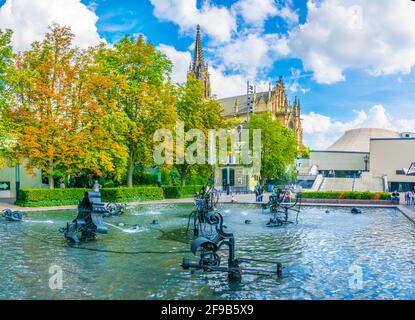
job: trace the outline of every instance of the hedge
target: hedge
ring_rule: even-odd
[[[369,192],[302,192],[302,198],[307,199],[334,199],[367,200],[387,200],[391,197],[389,193],[383,193],[379,192],[375,193]]]
[[[203,187],[202,185],[193,185],[191,186],[162,186],[164,192],[164,196],[167,200],[168,199],[189,198],[194,197],[196,193],[201,191]]]
[[[101,190],[101,194],[103,201],[108,202],[132,202],[136,201],[159,200],[164,199],[163,193],[163,189],[158,187],[146,186],[141,187],[127,188],[107,188]]]
[[[62,202],[66,202],[71,201],[76,203],[83,198],[85,193],[89,189],[71,189],[19,189],[19,196],[16,203],[19,202],[23,203],[48,202],[58,201]]]
[[[27,207],[44,207],[51,206],[76,205],[84,196],[85,192],[92,190],[88,189],[81,189],[69,188],[67,189],[21,189],[19,192],[19,196],[16,202],[17,205]],[[149,187],[124,188],[106,188],[101,190],[101,194],[103,202],[128,202],[152,200],[160,200],[164,198],[162,189],[157,187]]]

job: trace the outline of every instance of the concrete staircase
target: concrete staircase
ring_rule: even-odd
[[[377,192],[383,192],[384,190],[383,178],[375,178],[369,173],[364,173],[363,172],[360,179],[356,179],[353,191],[366,192],[364,191]]]
[[[319,174],[319,176],[318,174],[311,189],[311,191],[320,191],[321,186],[324,181],[324,179],[323,175]]]
[[[318,187],[315,183],[316,189],[313,191],[351,191],[364,192],[368,191],[373,192],[384,192],[384,182],[383,178],[375,178],[369,173],[362,173],[362,176],[359,178],[324,178]]]
[[[319,191],[351,191],[353,190],[354,180],[353,178],[324,178],[324,179],[319,189]]]

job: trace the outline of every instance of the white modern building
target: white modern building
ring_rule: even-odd
[[[407,176],[407,171],[415,159],[415,134],[409,132],[401,133],[385,129],[363,128],[348,131],[336,142],[326,150],[311,150],[309,159],[298,159],[297,164],[300,182],[304,187],[317,191],[370,191],[375,192],[395,190],[401,191],[414,190],[415,184],[415,176]]]

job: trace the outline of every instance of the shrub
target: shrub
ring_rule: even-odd
[[[85,193],[89,189],[71,189],[20,189],[18,198],[16,202],[29,202],[27,203],[36,202],[64,201],[73,201],[77,202],[83,198]]]
[[[127,188],[109,188],[101,190],[101,194],[103,201],[110,202],[132,202],[137,201],[156,200],[160,200],[164,198],[163,193],[163,189],[158,187],[146,186],[141,187]]]
[[[379,192],[375,193],[367,192],[303,192],[302,197],[306,199],[349,199],[353,200],[357,199],[358,200],[386,200],[390,198],[390,193],[383,193]]]
[[[200,192],[203,187],[204,186],[198,185],[194,185],[190,186],[182,186],[184,187],[178,186],[162,186],[164,193],[164,197],[168,199],[181,198],[187,198],[194,197],[197,192]]]
[[[83,199],[85,192],[92,190],[88,189],[71,189],[21,189],[19,192],[19,196],[16,202],[17,205],[28,207],[34,207],[72,205],[78,204],[79,201]],[[158,200],[163,199],[163,189],[156,187],[152,187],[144,186],[146,187],[124,188],[106,188],[101,190],[101,194],[103,202],[128,202],[152,200]]]

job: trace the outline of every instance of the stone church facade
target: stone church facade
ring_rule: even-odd
[[[301,153],[303,144],[303,133],[301,115],[301,105],[299,99],[295,98],[294,103],[291,105],[288,99],[282,78],[281,77],[273,88],[270,84],[268,92],[254,93],[253,98],[253,113],[257,114],[265,112],[270,112],[275,120],[292,130],[296,139],[298,142],[298,149]],[[243,118],[247,116],[247,95],[242,95],[219,100],[224,110],[224,116],[228,118],[234,117],[237,118]]]
[[[281,77],[274,87],[270,86],[268,92],[253,93],[253,113],[257,114],[265,112],[270,112],[275,120],[292,130],[298,143],[298,150],[301,154],[303,143],[303,133],[301,119],[301,109],[300,102],[296,97],[292,106],[287,97],[286,90]],[[244,167],[232,162],[225,166],[215,168],[215,186],[220,190],[234,192],[245,192],[252,191],[260,177],[260,172],[253,171],[253,168]],[[197,26],[196,39],[193,60],[189,69],[188,76],[192,76],[201,81],[204,86],[204,94],[206,99],[212,99],[209,69],[207,64],[204,60],[201,31],[199,26]],[[223,109],[223,116],[226,118],[235,118],[239,119],[241,124],[246,123],[247,119],[247,105],[248,99],[247,95],[242,95],[218,100]]]
[[[288,99],[284,83],[281,77],[273,88],[270,84],[268,92],[254,93],[253,112],[256,114],[266,112],[270,112],[275,120],[292,130],[298,143],[298,149],[301,154],[303,143],[303,132],[301,118],[301,107],[300,102],[296,97],[292,106]],[[205,63],[204,58],[200,25],[197,26],[195,47],[193,61],[190,66],[188,74],[193,76],[203,82],[205,95],[205,98],[209,99],[212,98],[210,77],[208,65]],[[229,118],[233,117],[240,118],[242,123],[247,114],[247,95],[242,95],[218,100],[224,110],[223,116]]]

